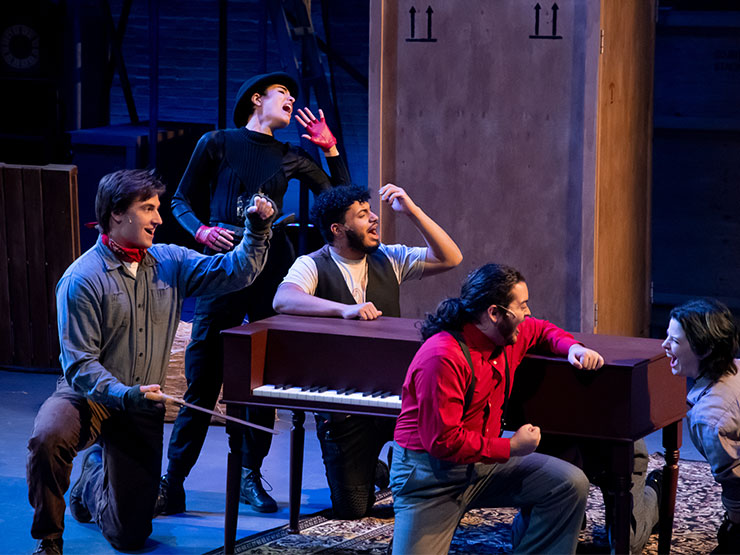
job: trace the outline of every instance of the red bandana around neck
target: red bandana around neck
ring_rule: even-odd
[[[148,249],[128,248],[122,246],[117,243],[106,234],[102,234],[101,238],[103,244],[107,246],[116,256],[120,260],[124,262],[132,262],[141,263]]]

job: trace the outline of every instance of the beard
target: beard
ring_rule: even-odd
[[[358,233],[351,229],[347,228],[345,232],[347,239],[348,245],[352,248],[365,254],[371,254],[378,250],[380,243],[373,245],[365,245]]]
[[[498,326],[498,331],[504,342],[504,345],[512,345],[516,343],[518,338],[518,325],[512,325],[512,324],[507,317],[505,320],[501,322]]]

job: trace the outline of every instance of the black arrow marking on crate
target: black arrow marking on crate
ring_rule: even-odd
[[[415,38],[415,15],[417,11],[413,5],[409,11],[410,17],[410,37],[406,39],[406,42],[436,42],[437,38],[432,38],[432,19],[433,9],[429,5],[426,11],[427,17],[427,38]]]
[[[534,36],[539,36],[539,31],[540,13],[541,7],[539,3],[537,3],[534,8],[535,12],[535,27]],[[531,35],[530,38],[532,37]]]
[[[552,35],[539,35],[540,19],[540,12],[542,8],[539,3],[536,3],[534,7],[535,15],[535,28],[534,35],[529,35],[529,39],[562,39],[563,37],[557,34],[557,13],[559,9],[557,3],[554,3],[552,7]]]

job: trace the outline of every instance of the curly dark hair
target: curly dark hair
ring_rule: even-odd
[[[729,309],[722,303],[714,299],[695,299],[673,309],[670,313],[670,317],[678,322],[683,329],[692,351],[700,358],[699,367],[700,376],[708,376],[714,383],[724,375],[737,373],[734,362],[739,346],[738,329],[733,316]]]
[[[95,204],[96,215],[98,223],[97,228],[103,233],[108,233],[110,229],[110,217],[113,212],[124,213],[134,202],[148,199],[156,195],[161,195],[165,192],[166,188],[153,170],[133,169],[124,169],[106,175],[101,178],[98,187]]]
[[[523,275],[517,270],[505,265],[490,263],[472,271],[466,278],[462,285],[460,296],[446,299],[441,302],[433,314],[427,314],[420,330],[424,340],[441,331],[461,330],[463,326],[467,323],[476,321],[492,305],[507,307],[513,299],[512,289],[518,283],[526,281]]]
[[[331,231],[331,225],[335,223],[344,223],[346,213],[350,207],[355,202],[368,202],[370,197],[369,192],[364,188],[354,185],[346,185],[344,186],[338,186],[321,193],[315,200],[310,213],[310,217],[317,227],[325,241],[329,244],[333,244],[334,237]]]

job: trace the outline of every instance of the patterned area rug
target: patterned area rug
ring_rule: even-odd
[[[185,351],[190,341],[192,324],[184,321],[180,321],[172,347],[169,362],[165,384],[162,390],[166,394],[178,398],[182,398],[187,388],[184,367],[184,363]],[[179,410],[179,406],[171,403],[166,404],[165,422],[174,422]],[[217,403],[214,410],[221,414],[225,414],[225,407],[222,403]],[[212,423],[217,424],[223,424],[223,420],[212,418]],[[219,399],[223,396],[220,394]]]
[[[379,496],[371,516],[358,521],[331,520],[328,510],[303,519],[300,524],[301,534],[289,534],[285,526],[255,535],[238,541],[234,552],[242,554],[267,555],[277,554],[352,553],[384,555],[393,533],[393,516],[390,492],[384,491]],[[708,463],[703,462],[681,461],[672,545],[672,554],[692,555],[710,552],[716,545],[715,534],[723,513],[720,500],[720,487],[712,480]],[[516,513],[515,509],[477,509],[467,513],[456,532],[450,550],[451,554],[496,554],[511,552],[511,523]],[[602,496],[599,490],[592,486],[587,507],[587,526],[580,536],[578,553],[608,553]],[[643,553],[657,554],[658,534],[652,536]],[[659,454],[652,454],[649,469],[663,466],[663,460]],[[221,547],[205,555],[213,555],[224,552]]]

